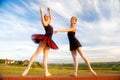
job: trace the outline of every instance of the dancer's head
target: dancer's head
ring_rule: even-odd
[[[47,14],[45,14],[44,17],[45,21],[49,21],[50,19],[49,15]]]
[[[77,20],[77,19],[74,15],[71,19],[71,23],[74,24],[76,24]]]

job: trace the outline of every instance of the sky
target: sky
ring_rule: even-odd
[[[39,11],[40,9],[40,5],[44,5],[44,14],[48,14],[47,13],[46,9],[49,7],[50,8],[52,13],[53,19],[52,27],[56,30],[60,29],[69,28],[70,26],[70,20],[72,16],[76,16],[78,20],[76,26],[77,31],[76,32],[76,37],[80,42],[82,44],[82,48],[84,52],[84,54],[90,62],[105,62],[120,61],[120,0],[68,0],[0,0],[0,59],[4,59],[23,60],[29,60],[32,55],[36,51],[38,44],[35,44],[31,39],[31,35],[34,34],[44,34],[45,32],[43,27],[41,23],[41,19]],[[48,63],[73,63],[72,57],[70,52],[69,49],[69,44],[67,36],[67,33],[56,33],[58,34],[54,34],[52,38],[59,48],[60,49],[56,50],[51,49],[49,55],[48,59]],[[37,61],[42,62],[43,56],[43,52],[41,52],[37,58],[34,60]],[[81,58],[78,53],[78,58],[79,62],[84,62],[82,58]]]

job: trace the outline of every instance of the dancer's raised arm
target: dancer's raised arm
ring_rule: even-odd
[[[40,11],[41,17],[41,21],[44,27],[50,25],[52,25],[52,17],[51,13],[50,8],[47,8],[47,12],[49,13],[44,15],[43,10],[43,6],[40,6]]]
[[[50,25],[52,22],[52,16],[50,8],[47,8],[47,11],[49,15],[50,21]]]
[[[45,22],[43,10],[43,6],[40,6],[40,9],[41,21],[43,25]]]

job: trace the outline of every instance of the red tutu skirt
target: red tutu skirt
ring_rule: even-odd
[[[36,34],[32,35],[32,40],[36,43],[40,43],[38,42],[42,41],[48,45],[46,46],[48,46],[53,49],[58,49],[58,48],[54,41],[50,38],[42,34]]]

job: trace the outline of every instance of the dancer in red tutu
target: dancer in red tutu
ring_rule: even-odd
[[[44,15],[43,10],[41,5],[40,9],[41,19],[42,24],[44,27],[46,33],[44,35],[42,34],[36,34],[32,35],[32,39],[34,42],[39,44],[39,45],[36,51],[31,58],[27,67],[24,71],[22,75],[23,76],[27,75],[28,72],[34,60],[39,54],[42,50],[44,52],[43,61],[45,73],[45,76],[50,76],[52,75],[48,72],[47,61],[48,55],[50,48],[54,49],[58,49],[57,45],[56,45],[52,39],[53,29],[51,25],[52,21],[52,19],[51,12],[49,8],[47,10],[48,14]]]
[[[69,76],[77,76],[78,64],[77,55],[77,51],[83,59],[90,70],[93,75],[96,75],[96,71],[95,73],[93,69],[92,69],[90,64],[85,56],[83,51],[82,50],[82,46],[75,36],[75,34],[76,30],[75,25],[77,21],[77,19],[74,15],[71,19],[71,21],[70,28],[61,30],[56,30],[55,33],[60,32],[68,32],[68,37],[70,45],[70,49],[74,62],[74,73]]]

